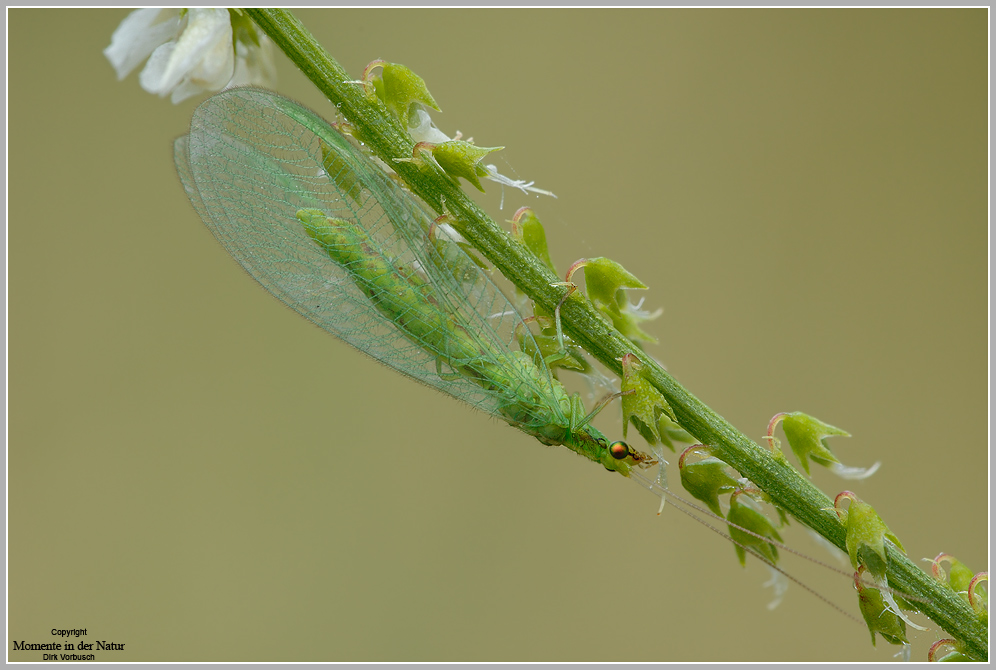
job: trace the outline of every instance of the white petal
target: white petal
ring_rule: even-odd
[[[430,115],[423,109],[417,109],[416,114],[418,118],[418,125],[414,127],[409,127],[409,133],[415,142],[423,142],[440,143],[448,141],[451,139],[433,125]]]
[[[772,610],[778,607],[789,587],[789,582],[786,576],[768,564],[771,577],[768,582],[764,582],[763,586],[773,588],[774,594],[773,599],[767,605],[767,610]]]
[[[485,178],[500,184],[509,186],[520,190],[524,193],[533,192],[538,194],[558,198],[555,194],[547,190],[537,188],[532,185],[536,182],[518,179],[514,180],[498,172],[496,166],[492,164],[483,165],[486,173]],[[662,313],[662,309],[657,311]]]
[[[159,46],[177,36],[179,28],[180,20],[178,10],[165,10],[153,8],[135,10],[121,23],[112,35],[111,44],[102,52],[116,70],[119,80],[124,78]]]
[[[252,85],[252,73],[244,59],[237,58],[235,64],[234,73],[226,88],[241,86]]]
[[[153,51],[148,61],[139,76],[139,82],[142,88],[148,92],[162,96],[167,95],[171,90],[163,85],[164,75],[176,46],[176,42],[167,42]]]
[[[881,462],[877,462],[868,468],[853,467],[849,467],[839,463],[831,463],[828,467],[833,473],[842,478],[852,480],[858,480],[867,478],[873,475],[881,467]]]
[[[235,53],[233,49],[231,27],[227,22],[227,34],[222,35],[209,50],[205,51],[202,58],[195,62],[189,74],[189,80],[199,85],[206,90],[213,91],[221,90],[231,79],[234,73],[235,59]]]
[[[465,238],[450,224],[443,223],[438,225],[436,228],[436,233],[439,239],[460,244],[466,244]]]
[[[273,42],[264,34],[259,34],[259,46],[236,41],[236,55],[235,72],[227,87],[244,85],[273,86],[276,82],[276,68],[273,53]]]
[[[173,104],[177,104],[188,98],[198,95],[210,90],[203,87],[195,83],[188,79],[181,82],[178,86],[174,88],[169,98]]]
[[[883,599],[887,605],[887,610],[892,612],[901,619],[909,626],[917,630],[924,631],[929,629],[918,625],[911,620],[908,616],[898,605],[892,593],[881,589],[881,594]],[[882,587],[888,588],[886,584],[881,584]]]
[[[196,83],[206,83],[218,90],[230,79],[234,69],[234,54],[232,48],[232,31],[228,11],[224,9],[191,9],[188,13],[189,19],[179,38],[166,66],[163,70],[158,87],[161,91],[172,90],[187,78],[194,79]]]
[[[275,55],[275,46],[272,40],[264,33],[259,36],[259,48],[255,50],[255,68],[257,72],[256,77],[252,83],[262,85],[268,85],[275,84],[277,79],[277,69]]]

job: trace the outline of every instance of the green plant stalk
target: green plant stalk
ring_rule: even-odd
[[[452,180],[432,164],[428,170],[411,162],[395,162],[396,158],[411,158],[415,143],[379,100],[368,96],[290,12],[276,9],[243,9],[332,102],[347,121],[353,125],[373,152],[395,169],[412,191],[440,213],[444,208],[460,222],[460,233],[512,283],[551,313],[563,296],[563,288],[550,285],[560,280],[521,244],[511,238],[461,190]],[[845,530],[833,509],[833,501],[803,477],[791,465],[755,443],[675,381],[660,365],[607,324],[587,300],[579,296],[568,299],[560,309],[564,330],[588,352],[619,375],[623,355],[633,353],[638,355],[651,382],[665,396],[680,425],[698,440],[716,449],[716,455],[739,471],[771,497],[772,501],[844,551]],[[968,604],[948,587],[923,571],[902,553],[890,546],[888,574],[891,587],[913,597],[923,613],[964,644],[966,652],[979,659],[988,659],[988,633]]]

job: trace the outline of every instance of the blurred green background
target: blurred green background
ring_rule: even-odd
[[[101,53],[126,10],[9,10],[9,216],[8,632],[12,641],[51,642],[50,628],[88,628],[88,639],[126,642],[125,651],[98,653],[98,660],[399,660],[888,661],[896,650],[797,587],[771,612],[764,566],[740,567],[728,543],[671,509],[656,517],[657,499],[561,448],[551,448],[380,366],[297,317],[245,276],[200,223],[175,178],[170,150],[199,99],[176,106],[141,91],[135,73],[120,83]],[[753,438],[759,438],[774,412],[803,410],[853,433],[830,444],[847,465],[884,464],[871,480],[850,483],[818,471],[813,480],[831,495],[847,487],[876,506],[916,562],[945,550],[981,571],[987,566],[987,10],[300,10],[299,17],[351,74],[376,57],[407,64],[424,78],[445,113],[434,116],[442,129],[506,148],[500,166],[557,193],[558,200],[530,198],[491,187],[485,201],[499,222],[529,203],[543,220],[559,267],[586,255],[616,258],[649,286],[646,305],[665,313],[649,327],[661,343],[649,348],[683,384]],[[788,557],[784,566],[853,612],[856,599],[847,580]],[[332,108],[281,55],[279,90],[327,115]],[[802,551],[827,556],[796,524],[785,536]],[[916,634],[916,659],[942,632]],[[609,435],[621,430],[612,410],[598,420]],[[42,660],[37,652],[8,652],[10,660]]]

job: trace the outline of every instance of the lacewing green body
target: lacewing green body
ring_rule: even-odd
[[[633,464],[646,464],[650,457],[608,440],[589,423],[581,397],[569,394],[548,368],[520,314],[477,263],[435,226],[428,210],[351,141],[316,114],[290,100],[264,90],[243,88],[226,90],[203,103],[194,113],[189,134],[175,141],[175,163],[185,191],[206,225],[232,256],[267,290],[312,322],[396,370],[500,418],[548,445],[562,445],[627,477]]]

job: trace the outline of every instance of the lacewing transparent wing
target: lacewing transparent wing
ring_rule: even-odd
[[[400,372],[447,393],[504,420],[548,444],[562,444],[613,470],[628,474],[627,464],[641,462],[636,452],[610,446],[599,432],[587,424],[581,399],[569,396],[541,359],[511,348],[517,334],[524,337],[523,351],[540,351],[519,313],[478,264],[437,228],[424,206],[325,120],[293,101],[260,89],[236,88],[212,97],[195,110],[189,134],[175,142],[175,163],[188,196],[209,229],[241,266],[270,292],[312,322]]]

